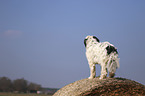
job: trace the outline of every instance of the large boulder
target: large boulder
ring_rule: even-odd
[[[143,85],[139,83],[132,80],[130,80],[123,78],[108,78],[101,80],[97,77],[93,79],[83,79],[67,85],[62,88],[56,92],[53,96],[97,96],[101,95],[106,96],[115,95],[119,96],[117,95],[124,96],[122,95],[129,96],[136,95],[143,96],[143,95],[145,96],[145,85]]]

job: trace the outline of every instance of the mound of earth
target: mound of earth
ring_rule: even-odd
[[[93,79],[83,79],[67,85],[62,88],[56,92],[53,96],[97,96],[101,95],[104,96],[117,95],[121,96],[126,95],[124,96],[128,95],[127,96],[137,95],[141,96],[145,95],[145,85],[143,85],[135,81],[123,78],[108,78],[101,80],[97,77]]]

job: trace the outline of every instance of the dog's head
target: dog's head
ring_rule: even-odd
[[[88,43],[93,42],[100,42],[98,38],[94,36],[88,36],[84,39],[84,43],[85,47],[86,47]]]

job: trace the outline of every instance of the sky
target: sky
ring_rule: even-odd
[[[120,67],[121,68],[117,69],[116,76],[133,80],[145,85],[145,60],[144,62],[145,56],[145,0],[0,0],[0,77],[5,76],[13,80],[20,78],[23,78],[29,81],[42,85],[42,87],[60,88],[70,83],[72,83],[78,80],[84,79],[89,77],[90,71],[88,63],[85,55],[85,51],[84,40],[87,35],[93,35],[99,38],[101,42],[108,41],[114,45],[115,45],[118,50],[120,61]],[[97,76],[100,75],[100,66],[96,65],[96,69]]]

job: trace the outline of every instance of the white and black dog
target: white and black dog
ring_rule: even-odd
[[[96,71],[95,64],[100,64],[101,66],[101,74],[99,79],[103,79],[107,77],[107,72],[108,74],[107,70],[108,72],[109,70],[109,77],[112,78],[115,76],[116,69],[119,68],[119,61],[117,49],[113,46],[115,45],[113,45],[108,42],[100,42],[98,38],[94,36],[87,36],[84,41],[84,42],[86,49],[86,56],[89,64],[90,70],[90,75],[89,79],[95,78],[96,74]]]

